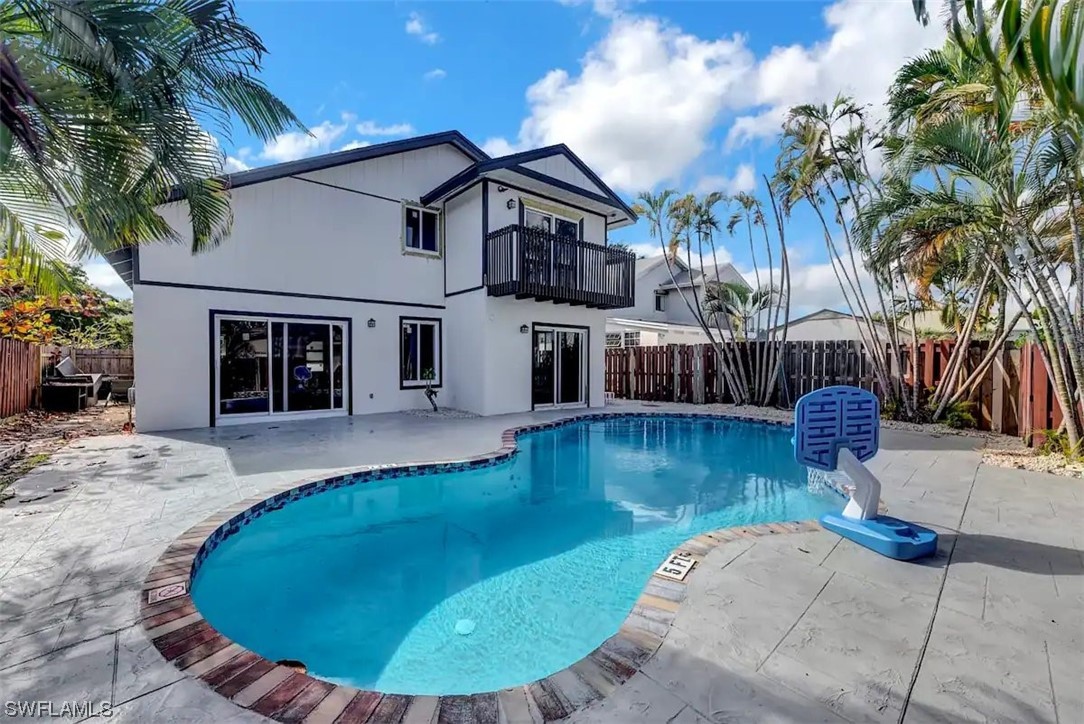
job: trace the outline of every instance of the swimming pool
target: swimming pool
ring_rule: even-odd
[[[813,518],[841,504],[835,494],[809,491],[804,469],[793,461],[789,427],[723,419],[627,416],[581,421],[520,436],[518,455],[490,467],[371,482],[320,492],[255,519],[219,544],[199,566],[190,594],[203,617],[222,634],[269,659],[298,659],[308,665],[309,673],[334,682],[387,693],[434,695],[492,691],[536,680],[580,660],[618,630],[655,568],[671,550],[698,533],[729,526]]]

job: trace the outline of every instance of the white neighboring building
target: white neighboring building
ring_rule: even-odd
[[[185,245],[154,245],[110,253],[109,260],[133,289],[138,425],[148,431],[327,416],[378,413],[424,407],[426,378],[431,377],[441,405],[489,415],[550,407],[603,406],[606,311],[634,304],[635,258],[627,251],[607,247],[608,230],[636,223],[635,213],[563,144],[493,159],[458,132],[446,132],[231,174],[233,222],[231,235],[216,249],[193,255]],[[182,237],[191,237],[183,198],[166,203],[161,212]]]
[[[673,276],[663,255],[638,259],[636,266],[635,302],[632,308],[610,311],[606,326],[608,347],[706,343],[710,340],[700,327],[696,316],[684,299],[703,307],[705,284],[715,283],[717,279],[722,283],[736,282],[749,286],[743,276],[729,263],[704,268],[703,273],[698,269],[691,269],[680,259],[674,261]]]
[[[826,308],[810,314],[790,320],[787,326],[787,341],[837,341],[841,340],[862,341],[862,333],[859,329],[859,325],[850,314]],[[879,322],[874,324],[878,334],[884,340],[888,341],[888,328]],[[781,325],[775,328],[777,335],[782,328]]]

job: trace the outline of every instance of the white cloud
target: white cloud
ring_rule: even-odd
[[[348,143],[337,149],[339,151],[344,151],[351,150],[359,148],[363,148],[372,145],[371,142],[354,140]]]
[[[96,255],[80,264],[85,272],[90,283],[115,297],[123,299],[129,298],[133,295],[130,290],[113,269],[111,265],[100,256]]]
[[[248,170],[252,168],[240,158],[227,155],[224,164],[224,170],[228,173],[233,173]]]
[[[908,57],[913,57],[926,48],[939,46],[945,40],[945,30],[942,24],[935,22],[925,27],[916,21],[910,3],[871,3],[866,0],[839,0],[824,11],[824,20],[830,35],[826,40],[809,46],[795,45],[774,48],[759,64],[750,80],[757,111],[737,117],[728,134],[727,143],[731,148],[756,138],[770,138],[776,135],[788,109],[801,103],[828,103],[840,93],[850,94],[860,103],[881,106],[894,73]]]
[[[386,126],[382,126],[371,120],[367,120],[357,124],[354,129],[359,135],[366,136],[399,136],[408,135],[414,132],[414,127],[408,123],[399,123]]]
[[[565,142],[597,170],[609,184],[627,191],[650,187],[680,174],[708,145],[707,137],[720,111],[742,94],[743,78],[752,69],[753,58],[740,37],[704,41],[656,18],[617,15],[607,34],[582,60],[578,76],[561,69],[553,70],[528,88],[526,95],[531,112],[519,129],[517,142],[506,144],[517,149]],[[490,146],[501,146],[501,139],[490,139]]]
[[[485,153],[495,158],[511,154],[519,150],[505,139],[499,138],[491,138],[484,141],[481,147]]]
[[[342,122],[337,124],[330,121],[324,121],[311,129],[308,134],[299,131],[280,134],[265,144],[259,157],[274,162],[286,162],[325,152],[348,130],[350,115],[344,114]]]
[[[842,91],[853,94],[860,103],[880,102],[895,70],[906,58],[944,41],[944,29],[935,22],[925,27],[916,21],[909,3],[871,3],[866,0],[839,0],[825,10],[826,39],[815,44],[778,47],[758,60],[741,36],[703,39],[654,17],[638,15],[606,1],[595,12],[607,16],[607,8],[614,8],[607,33],[581,60],[578,70],[553,69],[526,90],[529,112],[515,138],[493,137],[482,146],[487,152],[501,154],[561,142],[567,143],[618,190],[633,191],[677,180],[708,147],[725,111],[738,114],[728,133],[728,148],[755,138],[775,136],[788,107],[802,103],[829,101]]]
[[[416,12],[411,12],[405,25],[405,31],[410,35],[416,36],[422,42],[429,45],[433,45],[439,42],[440,38],[439,34],[431,29],[420,14]]]
[[[427,81],[434,81],[443,79],[447,76],[447,72],[441,68],[435,68],[423,74],[423,79]]]
[[[753,191],[757,186],[757,179],[755,169],[751,164],[744,163],[739,165],[733,176],[709,175],[701,178],[696,187],[696,192],[701,194],[715,191],[719,191],[729,195]]]
[[[849,312],[845,297],[830,262],[809,263],[805,261],[805,257],[814,252],[812,249],[795,246],[790,249],[789,258],[791,270],[791,319],[826,308],[844,312]],[[876,293],[873,281],[864,268],[859,267],[859,280],[866,294],[866,299],[877,308]],[[755,285],[756,276],[751,265],[743,264],[739,271],[751,285]],[[768,270],[762,265],[759,270],[762,284],[767,284]],[[772,270],[774,284],[778,284],[780,271],[778,267]]]

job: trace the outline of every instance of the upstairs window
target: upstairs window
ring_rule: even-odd
[[[562,238],[577,240],[579,236],[579,222],[561,216],[524,206],[524,225],[530,228],[535,228],[555,235]]]
[[[416,206],[404,205],[403,240],[403,247],[405,252],[436,256],[440,255],[439,224],[439,215],[437,211]]]
[[[421,319],[401,318],[400,349],[401,389],[413,387],[423,387],[430,381],[433,387],[441,387],[441,321],[437,319]]]
[[[664,312],[666,307],[665,303],[667,294],[656,292],[655,295],[655,311],[660,312]]]

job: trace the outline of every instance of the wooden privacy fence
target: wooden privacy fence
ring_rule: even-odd
[[[53,364],[67,356],[71,357],[76,368],[81,372],[87,374],[102,374],[109,378],[134,378],[134,358],[132,349],[124,348],[85,349],[59,346],[52,346],[44,349]]]
[[[668,346],[615,348],[606,350],[606,390],[614,396],[623,399],[696,403],[733,402],[718,364],[715,349],[709,345],[672,345]],[[1033,433],[1061,425],[1061,416],[1037,345],[1027,344],[1020,348],[1003,348],[971,397],[978,428],[1031,438]],[[771,403],[791,408],[797,399],[808,392],[832,385],[852,385],[883,395],[866,348],[858,341],[822,341],[814,342],[787,342],[781,356],[781,367]],[[902,379],[909,389],[916,368],[920,381],[922,399],[942,378],[955,342],[927,340],[918,344],[916,365],[912,365],[910,347],[904,349]],[[972,341],[968,350],[965,374],[975,369],[988,350],[990,341]],[[765,342],[737,342],[737,351],[742,360],[755,359]],[[902,373],[894,367],[893,378]]]
[[[692,402],[697,404],[734,401],[726,389],[725,378],[720,369],[715,350],[711,345],[672,345],[651,347],[629,347],[608,349],[606,359],[606,390],[619,398],[658,401]],[[840,341],[836,342],[787,342],[780,359],[781,372],[776,384],[774,403],[790,407],[801,394],[830,385],[847,384],[878,392],[869,361],[859,342]],[[767,342],[737,342],[737,352],[749,373],[759,355],[766,353]]]
[[[0,337],[0,418],[4,418],[24,411],[28,408],[37,404],[40,396],[41,370],[41,352],[39,347],[28,343]]]

